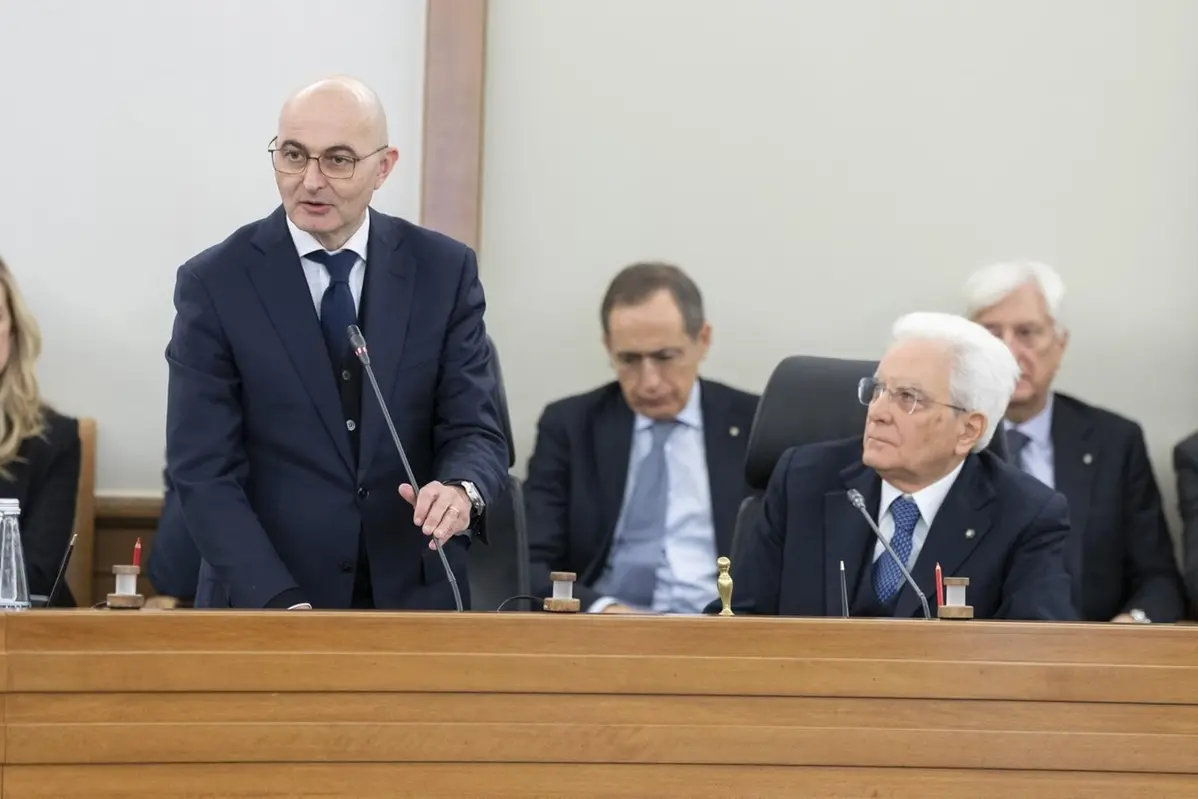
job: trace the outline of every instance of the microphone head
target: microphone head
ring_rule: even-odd
[[[347,327],[347,334],[351,345],[355,351],[366,349],[366,343],[363,335],[358,325],[352,324]]]
[[[862,494],[857,489],[852,489],[847,492],[847,497],[853,506],[860,510],[864,510],[865,504]]]

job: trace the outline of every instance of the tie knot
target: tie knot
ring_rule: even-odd
[[[890,506],[890,512],[896,523],[895,527],[913,529],[921,515],[917,504],[910,498],[904,495],[895,499]]]
[[[318,250],[307,254],[307,258],[326,266],[332,283],[347,283],[350,272],[358,259],[357,254],[349,250],[343,250],[333,253],[322,250]]]
[[[677,420],[667,420],[663,421],[655,421],[651,427],[652,441],[652,447],[656,450],[662,449],[672,433],[678,425]]]

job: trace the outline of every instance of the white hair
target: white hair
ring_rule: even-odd
[[[1063,333],[1066,329],[1063,318],[1063,307],[1065,291],[1064,283],[1058,272],[1049,265],[1039,262],[1022,260],[997,263],[984,267],[976,272],[967,280],[964,291],[967,316],[972,318],[1000,302],[1027,283],[1033,283],[1044,298],[1050,316],[1057,331]]]
[[[895,322],[892,331],[894,341],[916,340],[939,342],[947,345],[951,354],[949,389],[951,403],[968,411],[984,414],[987,428],[972,448],[976,453],[987,447],[1004,415],[1020,375],[1020,367],[1007,347],[983,327],[961,316],[942,313],[919,312],[906,315]]]

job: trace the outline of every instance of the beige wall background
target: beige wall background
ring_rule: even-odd
[[[298,0],[96,0],[41,0],[37,3],[0,0],[0,190],[0,253],[15,272],[43,330],[45,346],[38,372],[45,396],[65,412],[98,418],[97,489],[106,494],[161,494],[167,375],[164,353],[174,315],[172,297],[176,270],[185,260],[273,210],[279,202],[266,149],[275,129],[279,107],[291,92],[332,72],[359,75],[379,92],[389,112],[390,136],[402,155],[397,171],[375,199],[377,209],[416,220],[420,219],[426,0],[356,0],[343,4]]]
[[[958,310],[960,285],[971,269],[998,258],[1035,257],[1057,265],[1069,285],[1068,320],[1075,336],[1058,386],[1142,421],[1170,508],[1175,503],[1170,447],[1198,425],[1198,46],[1198,3],[1187,0],[608,0],[491,0],[488,34],[482,249],[492,331],[502,349],[522,468],[530,451],[537,417],[545,402],[611,379],[600,341],[597,304],[616,269],[636,259],[664,258],[684,266],[701,284],[716,335],[706,375],[759,391],[778,360],[793,352],[876,358],[894,316],[916,309]]]

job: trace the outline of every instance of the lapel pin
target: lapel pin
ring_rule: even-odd
[[[975,530],[971,528],[966,530],[964,535],[968,539],[973,539],[975,536]]]
[[[1089,453],[1084,453],[1082,460],[1085,465],[1090,465],[1093,460],[1093,456]]]
[[[729,435],[736,438],[739,434],[739,427],[735,426],[731,426],[729,430]]]

